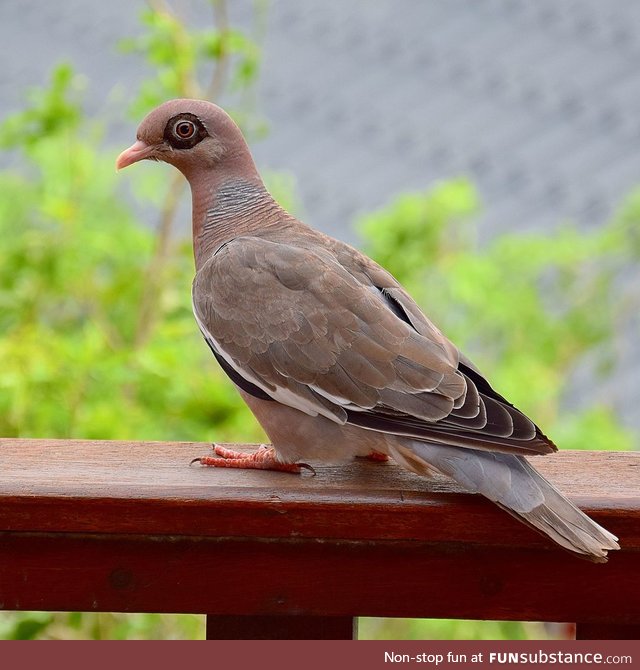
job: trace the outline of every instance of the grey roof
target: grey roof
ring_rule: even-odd
[[[298,179],[309,219],[316,225],[340,235],[353,214],[386,203],[394,193],[411,188],[422,188],[438,179],[468,173],[478,185],[485,205],[484,225],[491,231],[520,227],[540,228],[570,217],[587,224],[601,221],[639,179],[640,101],[640,7],[634,2],[601,3],[597,0],[525,2],[501,1],[398,2],[282,0],[273,3],[267,36],[262,99],[273,128],[270,136],[255,148],[260,162],[291,169]]]
[[[253,146],[258,165],[294,173],[307,222],[346,240],[355,237],[348,225],[357,214],[383,205],[399,192],[425,188],[441,179],[468,174],[479,188],[484,206],[480,224],[484,237],[509,229],[548,229],[568,218],[588,227],[603,222],[640,179],[640,5],[634,0],[436,0],[429,2],[407,0],[272,0],[268,6],[259,107],[270,123],[270,135]],[[145,67],[115,54],[113,46],[117,39],[139,31],[135,17],[145,4],[122,0],[49,3],[32,0],[4,0],[0,5],[0,100],[5,111],[19,106],[24,85],[43,83],[53,62],[69,57],[91,80],[89,110],[106,109],[113,121],[113,140],[122,145],[131,138],[131,121],[122,119],[118,100],[126,99],[145,75]],[[602,393],[620,404],[628,422],[640,428],[640,416],[634,407],[640,396],[640,348],[635,327],[623,341],[631,362]],[[232,19],[247,26],[252,21],[254,1],[230,0]],[[200,1],[187,4],[195,20],[209,9]]]

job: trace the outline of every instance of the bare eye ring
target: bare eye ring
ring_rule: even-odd
[[[196,131],[196,127],[194,123],[190,121],[186,120],[180,120],[175,124],[174,129],[174,134],[177,138],[185,140],[190,139],[195,135]]]

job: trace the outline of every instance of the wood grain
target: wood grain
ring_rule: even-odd
[[[577,559],[564,552],[408,542],[372,542],[224,539],[173,537],[5,533],[0,536],[0,601],[5,609],[146,612],[185,612],[230,615],[343,617],[348,616],[441,617],[506,620],[563,621],[609,624],[640,624],[640,593],[638,552],[619,552],[604,566]]]
[[[388,464],[357,462],[338,467],[316,467],[316,477],[254,471],[217,470],[188,465],[191,459],[209,452],[209,445],[190,443],[132,443],[36,440],[0,440],[0,607],[9,609],[122,611],[129,612],[204,612],[216,619],[222,638],[244,621],[250,629],[266,617],[271,636],[283,634],[288,617],[311,617],[310,621],[326,621],[326,636],[344,634],[353,616],[446,617],[580,622],[582,632],[623,625],[634,631],[640,619],[640,453],[570,452],[535,459],[535,465],[574,501],[621,538],[622,551],[613,553],[608,565],[596,565],[573,557],[479,497],[463,493],[442,478],[428,481]],[[289,629],[292,638],[306,630],[301,622]]]
[[[426,480],[391,464],[360,461],[333,467],[315,465],[316,476],[272,472],[188,467],[191,460],[210,451],[210,445],[195,443],[133,443],[39,440],[0,440],[0,529],[26,531],[176,534],[213,537],[324,538],[358,540],[403,540],[471,542],[512,546],[554,547],[550,541],[527,528],[479,496],[466,494],[445,478]],[[565,452],[532,459],[536,467],[582,508],[621,537],[625,548],[640,548],[640,453],[584,452]]]

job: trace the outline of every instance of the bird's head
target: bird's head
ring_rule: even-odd
[[[217,166],[223,161],[232,164],[248,156],[248,150],[240,130],[230,117],[219,107],[207,101],[188,99],[175,99],[162,104],[147,115],[138,127],[135,143],[119,155],[116,161],[116,170],[121,169],[142,160],[153,160],[166,162],[178,168],[187,178]]]

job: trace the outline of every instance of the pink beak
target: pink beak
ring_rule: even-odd
[[[116,171],[117,171],[139,161],[150,157],[153,152],[154,147],[147,144],[141,140],[137,140],[132,146],[122,152],[118,157],[116,161]]]

